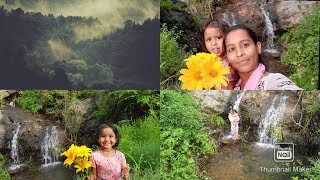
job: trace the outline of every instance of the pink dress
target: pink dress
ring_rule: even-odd
[[[104,154],[101,150],[96,150],[98,151],[93,152],[90,158],[92,162],[92,167],[96,169],[97,180],[121,180],[122,172],[121,174],[123,167],[127,166],[126,165],[126,160],[124,154],[119,151],[116,150],[115,154],[113,157],[109,157]]]
[[[236,70],[230,66],[230,65],[226,57],[227,56],[225,56],[221,58],[222,64],[225,67],[230,67],[230,74],[227,74],[226,76],[229,80],[230,81],[238,81],[239,77],[239,76]],[[221,90],[227,90],[227,88],[223,86],[222,85]]]
[[[234,140],[238,139],[238,131],[239,127],[238,126],[240,118],[239,117],[237,113],[233,114],[232,115],[230,112],[228,117],[231,123],[231,131],[232,139]]]

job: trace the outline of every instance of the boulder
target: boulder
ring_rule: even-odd
[[[291,28],[296,26],[301,23],[301,22],[305,17],[311,13],[314,6],[319,5],[320,5],[320,2],[314,1],[294,1],[276,0],[275,3],[275,9],[278,19],[278,23],[277,23],[280,28],[285,30],[287,31]]]
[[[16,93],[16,90],[0,90],[0,100],[3,99],[7,98],[8,97],[12,94]]]
[[[22,163],[32,160],[32,163],[42,164],[41,149],[41,144],[44,140],[46,127],[51,126],[56,126],[57,134],[59,143],[62,147],[68,145],[68,141],[65,136],[65,128],[61,124],[56,122],[49,119],[41,119],[29,111],[21,109],[18,107],[14,107],[6,106],[0,110],[0,146],[1,152],[10,152],[11,148],[11,144],[13,136],[13,131],[17,129],[18,125],[21,125],[19,131],[18,135],[18,139],[19,157]]]

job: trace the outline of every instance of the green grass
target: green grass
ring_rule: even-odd
[[[314,13],[306,17],[304,21],[299,25],[288,32],[284,34],[280,37],[279,42],[283,44],[287,49],[282,53],[281,57],[281,61],[288,65],[291,73],[290,79],[296,83],[300,87],[307,90],[318,89],[319,61],[319,42],[320,26],[319,22],[320,16],[320,6],[315,6]]]

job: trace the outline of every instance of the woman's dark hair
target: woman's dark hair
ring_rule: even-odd
[[[240,29],[246,31],[249,36],[254,42],[256,45],[257,41],[258,43],[259,41],[254,31],[251,29],[243,25],[239,24],[240,25],[236,25],[228,28],[225,34],[225,38],[230,32]]]
[[[226,43],[225,41],[228,34],[233,31],[237,30],[241,29],[239,30],[244,30],[253,41],[255,44],[256,45],[259,41],[257,37],[255,32],[251,29],[250,28],[240,24],[238,25],[236,25],[228,28],[225,34],[225,38],[223,42],[223,45],[226,51]],[[259,54],[258,56],[259,60],[258,58],[259,63],[262,63],[261,56],[261,54]]]
[[[120,133],[118,132],[117,128],[110,124],[101,124],[98,128],[96,133],[96,137],[98,140],[101,133],[103,130],[103,129],[107,128],[111,128],[115,134],[117,140],[114,146],[112,147],[116,148],[119,145],[121,137]]]
[[[223,36],[227,35],[225,34],[229,26],[226,22],[218,20],[211,20],[207,22],[204,26],[201,32],[202,38],[202,43],[205,50],[206,51],[208,50],[205,48],[205,44],[204,33],[207,28],[217,28],[225,35]]]

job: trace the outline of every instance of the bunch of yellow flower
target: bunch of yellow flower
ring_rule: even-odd
[[[214,87],[215,89],[220,90],[222,85],[227,87],[228,80],[225,75],[230,73],[230,67],[223,67],[222,63],[219,57],[214,54],[202,53],[198,53],[195,55],[193,55],[185,60],[187,65],[188,69],[181,69],[180,72],[183,75],[179,77],[179,80],[183,82],[182,89],[191,90],[202,90],[204,89],[209,90]]]
[[[76,168],[76,173],[82,172],[86,173],[81,177],[85,178],[85,177],[90,175],[91,171],[90,167],[92,166],[92,162],[88,159],[90,156],[92,152],[93,151],[89,148],[83,145],[84,146],[77,146],[73,144],[69,147],[70,148],[62,153],[61,152],[61,156],[65,156],[68,158],[64,161],[64,165],[67,167],[69,167],[73,164],[74,164],[74,168]]]

